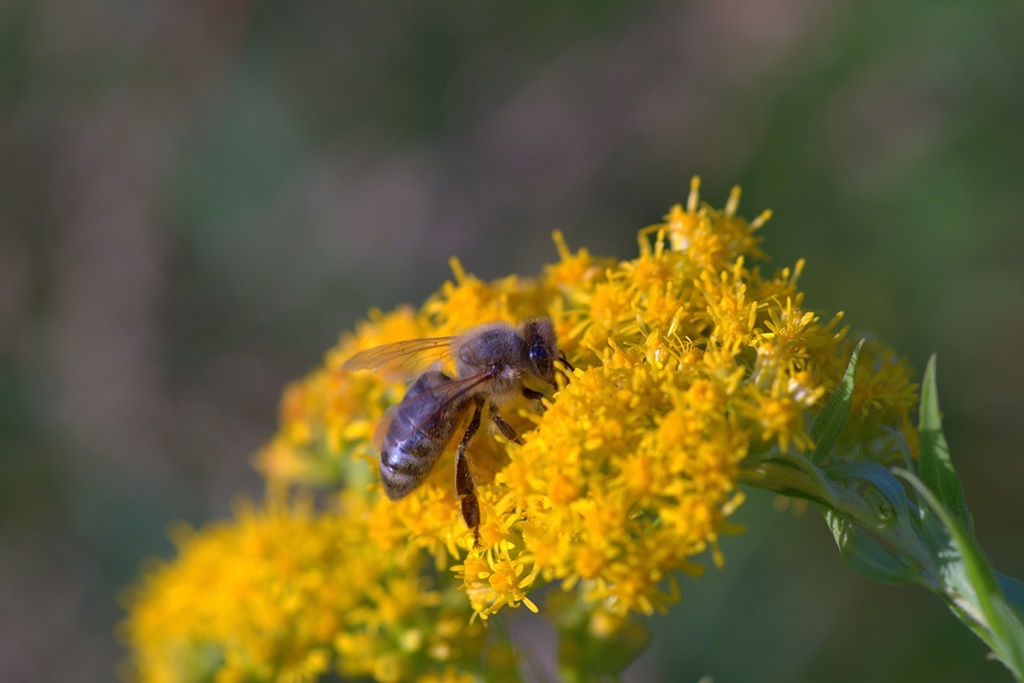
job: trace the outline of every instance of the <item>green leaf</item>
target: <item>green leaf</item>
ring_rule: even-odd
[[[1004,595],[1011,606],[1016,611],[1018,619],[1024,622],[1024,583],[1014,578],[1006,576],[997,572],[996,576]]]
[[[921,583],[920,571],[903,556],[890,550],[869,534],[832,510],[825,512],[825,518],[837,544],[843,564],[856,573],[873,580],[889,584]]]
[[[833,481],[848,482],[853,479],[865,483],[872,488],[856,487],[856,496],[870,505],[871,522],[867,523],[862,519],[855,522],[833,510],[825,512],[826,520],[839,548],[842,561],[848,568],[868,578],[887,583],[915,583],[932,590],[936,590],[937,578],[909,554],[893,545],[892,536],[911,538],[916,536],[914,514],[904,489],[890,471],[880,464],[872,461],[859,461],[823,467],[822,471]]]
[[[889,470],[879,463],[872,461],[856,461],[820,468],[832,480],[860,479],[873,485],[887,500],[892,507],[894,520],[910,520],[909,502],[903,488]]]
[[[857,345],[853,352],[845,374],[812,426],[809,434],[816,445],[811,457],[813,463],[819,463],[828,455],[845,428],[848,421],[853,392],[856,367],[860,352],[864,342],[863,338]]]
[[[933,354],[928,363],[922,385],[921,392],[918,430],[920,439],[919,473],[920,479],[937,497],[945,507],[968,532],[973,534],[973,524],[965,503],[963,491],[952,464],[948,444],[943,434],[938,399],[936,379],[936,359]]]
[[[1000,581],[987,559],[963,524],[917,476],[907,470],[897,469],[895,473],[910,483],[948,530],[958,552],[937,553],[939,561],[949,565],[943,570],[944,577],[962,577],[969,585],[969,590],[957,590],[958,595],[947,594],[955,614],[990,645],[996,655],[1013,674],[1018,681],[1024,681],[1024,625],[1005,595]],[[976,613],[969,615],[955,602],[954,597],[973,604]],[[971,623],[980,618],[980,624]]]

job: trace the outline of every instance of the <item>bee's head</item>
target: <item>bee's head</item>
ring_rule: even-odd
[[[554,362],[559,356],[557,341],[553,325],[549,318],[539,318],[527,321],[523,325],[523,336],[527,343],[529,360],[534,374],[555,387],[555,371]]]

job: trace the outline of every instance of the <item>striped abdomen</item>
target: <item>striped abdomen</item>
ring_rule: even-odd
[[[423,481],[450,441],[467,404],[465,396],[452,400],[445,387],[453,380],[440,371],[428,371],[415,381],[403,399],[395,408],[382,444],[380,470],[385,493],[392,500],[400,499],[412,491]]]

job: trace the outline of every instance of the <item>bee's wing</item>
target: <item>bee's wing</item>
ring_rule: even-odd
[[[387,409],[382,416],[376,428],[372,438],[372,443],[375,449],[379,452],[382,450],[383,442],[386,434],[390,428],[394,418],[396,411],[400,404],[394,404]]]
[[[373,370],[385,380],[394,381],[408,380],[431,365],[449,356],[453,337],[437,337],[402,341],[387,344],[360,351],[350,358],[342,365],[342,369],[352,371],[363,369]]]
[[[425,431],[454,404],[464,400],[471,391],[491,378],[485,371],[468,377],[455,379],[430,388],[414,396],[404,399],[399,403],[390,407],[382,417],[374,435],[373,445],[380,451],[385,436],[391,429],[399,408],[407,415],[417,416],[415,420],[402,420],[399,424],[402,430],[390,436],[397,441],[403,441],[418,431]]]

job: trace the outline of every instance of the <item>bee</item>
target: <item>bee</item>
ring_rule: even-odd
[[[540,401],[545,395],[526,384],[541,382],[557,388],[555,360],[559,360],[570,373],[573,368],[559,349],[553,325],[548,317],[526,320],[517,326],[502,322],[479,325],[457,336],[402,341],[361,351],[346,361],[341,368],[348,370],[371,369],[385,377],[396,376],[396,368],[414,365],[425,357],[452,357],[457,373],[452,377],[437,369],[426,370],[413,381],[404,398],[385,412],[374,438],[374,444],[380,452],[380,471],[385,494],[392,500],[400,500],[423,482],[452,439],[458,427],[471,410],[472,415],[458,445],[455,460],[455,490],[460,502],[461,514],[468,527],[478,534],[480,514],[475,485],[468,463],[466,451],[486,416],[506,440],[519,442],[518,433],[500,415],[500,408],[519,397]]]

